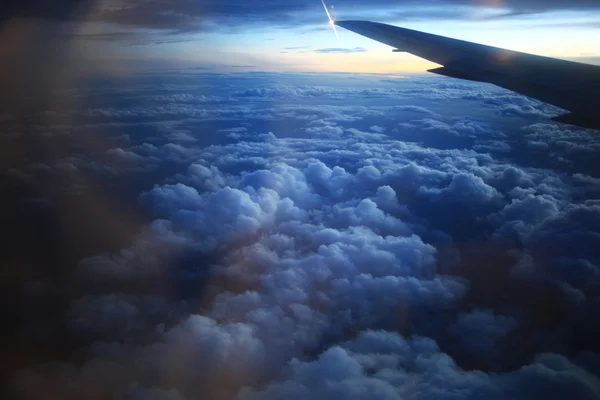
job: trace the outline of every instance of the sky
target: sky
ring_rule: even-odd
[[[392,54],[389,47],[341,29],[339,42],[330,27],[322,5],[318,0],[264,1],[249,3],[235,0],[215,1],[169,1],[77,0],[59,2],[54,8],[36,0],[23,2],[8,2],[4,7],[3,39],[6,45],[1,47],[4,57],[18,56],[15,48],[32,47],[44,41],[50,47],[60,47],[81,67],[93,67],[126,72],[162,68],[186,68],[199,67],[246,71],[276,71],[383,72],[422,71],[434,65],[407,54]],[[342,0],[328,5],[334,19],[361,19],[393,24],[423,31],[531,53],[596,63],[600,52],[598,42],[600,5],[593,0],[563,1],[470,0],[372,1]]]

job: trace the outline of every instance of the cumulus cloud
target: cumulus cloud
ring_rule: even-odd
[[[593,198],[598,179],[584,174],[573,175],[517,163],[478,146],[434,147],[389,137],[407,133],[396,118],[407,115],[413,130],[424,133],[434,130],[453,140],[469,138],[500,140],[514,132],[490,127],[480,121],[450,118],[431,112],[426,100],[449,98],[481,105],[494,96],[475,84],[446,83],[425,95],[411,84],[390,89],[389,84],[337,87],[318,84],[268,85],[259,78],[250,90],[241,76],[213,95],[229,102],[228,108],[210,102],[202,111],[192,108],[196,98],[168,95],[174,105],[163,109],[111,108],[107,118],[137,125],[130,114],[157,119],[142,129],[163,128],[162,135],[185,129],[198,138],[214,132],[216,140],[205,147],[196,142],[172,143],[163,136],[153,139],[143,135],[101,153],[116,168],[153,162],[169,170],[144,187],[139,200],[154,220],[125,248],[81,259],[72,278],[79,292],[68,300],[65,316],[70,334],[82,344],[74,352],[80,363],[55,362],[21,371],[14,384],[27,399],[51,392],[59,397],[190,399],[201,393],[208,398],[305,398],[309,397],[392,398],[412,396],[474,398],[596,397],[599,393],[598,379],[578,365],[580,350],[598,351],[590,339],[599,329],[587,323],[597,310],[594,285],[598,276],[598,204]],[[418,105],[382,105],[386,100],[406,95],[406,101],[421,98]],[[526,134],[543,136],[545,129],[538,124],[525,129]],[[153,88],[148,91],[183,92],[182,86]],[[464,99],[480,89],[483,97]],[[101,114],[97,108],[87,116],[93,119]],[[346,95],[344,105],[332,100]]]
[[[460,399],[473,399],[482,397],[500,399],[516,396],[524,398],[536,398],[543,397],[557,399],[572,395],[584,399],[595,399],[600,393],[600,380],[561,356],[551,355],[541,355],[532,363],[514,372],[497,375],[489,375],[479,371],[462,371],[447,354],[442,353],[432,339],[417,337],[407,340],[396,334],[377,331],[365,331],[355,340],[329,349],[313,361],[292,360],[284,380],[269,385],[262,391],[246,390],[241,397],[250,400],[287,398],[294,399],[317,398],[379,399],[406,398],[421,396],[432,399],[442,399],[450,397]]]
[[[498,366],[501,353],[507,349],[510,345],[508,335],[515,332],[519,325],[515,318],[495,314],[488,310],[475,310],[471,312],[460,314],[457,318],[456,322],[450,325],[448,330],[454,342],[454,352],[464,358],[475,364],[484,366],[488,369],[493,369]]]
[[[393,328],[399,324],[408,327],[413,314],[450,305],[464,294],[463,284],[450,278],[435,276],[435,249],[413,234],[411,228],[380,210],[375,202],[367,198],[356,201],[346,186],[369,175],[360,172],[354,175],[313,163],[303,170],[284,165],[273,165],[272,170],[257,171],[244,175],[236,188],[226,187],[201,195],[180,185],[153,189],[143,198],[170,220],[160,224],[173,233],[162,232],[161,236],[194,237],[186,245],[206,251],[228,248],[228,253],[215,273],[233,281],[244,282],[249,288],[240,292],[218,291],[204,315],[191,315],[165,331],[164,317],[158,329],[147,325],[153,313],[173,315],[174,309],[165,310],[153,300],[110,295],[80,299],[73,303],[71,312],[75,329],[95,338],[134,337],[148,331],[157,333],[156,344],[135,349],[111,344],[92,346],[92,357],[81,371],[68,378],[77,381],[76,388],[89,388],[85,369],[96,368],[99,373],[114,363],[112,353],[126,368],[111,378],[114,393],[125,393],[127,381],[149,382],[150,377],[167,367],[187,395],[209,383],[209,377],[226,376],[232,387],[256,384],[274,373],[292,356],[317,349],[323,339],[343,338],[359,327],[379,326]],[[84,271],[92,279],[107,275],[106,263],[111,262],[116,270],[126,270],[140,278],[148,272],[143,270],[160,258],[155,249],[138,247],[121,251],[121,256],[106,260],[102,269],[89,267],[102,262],[101,257],[83,261]],[[391,189],[384,187],[372,194],[383,200]],[[339,199],[322,196],[337,187]],[[197,380],[194,371],[202,371],[206,379]],[[167,359],[181,353],[173,365]],[[37,389],[42,391],[47,383],[42,379]],[[52,373],[51,380],[65,379]],[[320,182],[331,187],[312,186]],[[218,394],[225,389],[213,388]],[[37,385],[27,384],[34,391]],[[22,379],[33,379],[29,374]]]
[[[472,174],[461,173],[453,176],[451,182],[447,187],[440,189],[431,189],[423,188],[419,189],[419,194],[423,197],[442,203],[451,203],[468,204],[473,206],[484,205],[492,205],[496,201],[500,201],[500,194],[492,187],[485,183],[483,179]]]
[[[323,340],[336,342],[354,331],[374,328],[409,331],[420,323],[418,317],[449,308],[465,295],[467,287],[459,280],[436,275],[436,249],[414,233],[423,230],[419,222],[402,203],[393,187],[410,180],[420,182],[413,194],[439,204],[454,204],[457,208],[500,207],[503,201],[500,192],[472,173],[448,173],[411,164],[388,171],[371,166],[359,169],[354,175],[338,167],[331,169],[321,162],[312,162],[301,168],[265,161],[269,167],[226,179],[232,186],[217,185],[201,193],[182,184],[160,186],[141,196],[163,219],[161,236],[188,238],[178,244],[207,252],[227,249],[227,255],[213,273],[246,288],[239,292],[209,290],[216,294],[203,315],[183,316],[169,328],[149,329],[135,307],[115,298],[103,298],[95,320],[77,319],[77,328],[100,337],[109,333],[125,336],[144,330],[157,332],[159,344],[143,347],[132,354],[130,349],[112,349],[125,358],[129,372],[115,390],[124,391],[128,379],[151,383],[148,377],[160,372],[173,375],[184,396],[201,389],[223,394],[224,388],[210,387],[208,377],[225,376],[233,387],[254,386],[268,378],[293,358],[318,349]],[[395,355],[394,350],[379,350],[372,342],[362,350],[350,350],[363,345],[360,338],[357,343],[330,348],[312,362],[291,361],[289,381],[269,383],[263,392],[247,389],[241,393],[249,398],[345,394],[359,398],[408,394],[415,386],[404,387],[397,379],[376,378],[396,374],[410,374],[433,390],[422,367],[405,366],[417,355]],[[447,332],[459,340],[452,351],[489,360],[502,339],[519,327],[515,319],[481,311],[459,315]],[[549,356],[514,373],[499,377],[475,372],[466,380],[474,394],[490,386],[490,395],[533,393],[528,380],[556,359],[558,371],[574,378],[568,387],[592,397],[596,390],[583,383],[593,378],[560,356]],[[557,207],[524,207],[538,214],[522,215],[515,203],[534,201],[535,197],[527,196],[503,208],[496,217],[503,221],[520,220],[535,226],[558,212]],[[428,346],[432,369],[445,359],[447,379],[458,379],[456,385],[466,385],[463,371],[429,339],[414,339],[414,347]],[[197,168],[201,177],[222,176],[228,160],[220,160],[221,167]],[[112,259],[117,265],[134,260],[140,266],[147,264],[133,247],[128,258]],[[366,332],[361,335],[392,335],[382,342],[398,341],[401,348],[412,345],[396,334]],[[87,315],[87,307],[95,308],[96,300],[84,299],[72,307]],[[170,370],[161,372],[146,371],[136,366],[141,360]],[[89,363],[106,362],[107,349],[101,346]],[[103,314],[117,322],[124,316],[130,321],[113,330]],[[385,360],[405,368],[380,371],[378,365]],[[525,181],[523,171],[514,171],[510,187]],[[164,367],[169,354],[197,354],[178,358],[176,363]],[[482,175],[491,183],[497,178],[496,172]],[[193,378],[193,370],[203,371],[204,379]],[[441,392],[454,390],[452,385],[438,388]],[[190,168],[189,175],[196,175],[196,168]],[[92,278],[97,271],[86,269]],[[78,372],[75,379],[85,379]]]

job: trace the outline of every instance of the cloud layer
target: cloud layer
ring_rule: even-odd
[[[62,317],[74,346],[66,357],[18,371],[12,385],[26,399],[49,393],[58,397],[168,399],[221,398],[257,399],[346,397],[351,398],[509,398],[598,398],[600,391],[597,369],[597,300],[599,220],[598,181],[593,169],[568,172],[581,157],[567,150],[596,142],[590,132],[540,122],[553,108],[481,84],[431,78],[397,79],[358,75],[322,76],[251,74],[214,75],[200,74],[185,77],[141,78],[136,86],[107,85],[84,94],[95,101],[77,103],[68,113],[76,122],[71,129],[88,129],[113,136],[110,146],[85,153],[74,151],[52,165],[28,165],[12,175],[31,180],[60,176],[85,176],[128,184],[141,181],[145,184],[134,194],[152,219],[127,246],[82,258],[69,274],[69,284],[76,288],[66,299]],[[556,155],[538,158],[530,141],[556,146]],[[566,144],[541,139],[556,130]],[[29,282],[28,291],[40,293],[43,282]],[[56,136],[66,127],[51,125],[47,131]],[[75,196],[73,184],[55,188]],[[440,102],[452,103],[454,107],[439,107]],[[37,335],[31,327],[24,334]]]

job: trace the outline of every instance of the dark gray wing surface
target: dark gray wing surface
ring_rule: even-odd
[[[441,75],[457,78],[491,83],[556,106],[570,112],[553,119],[557,121],[600,130],[600,67],[596,66],[508,50],[389,25],[365,21],[338,21],[336,25],[393,47],[398,51],[410,53],[443,66],[428,71]]]

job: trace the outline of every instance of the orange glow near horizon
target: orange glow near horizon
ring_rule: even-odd
[[[383,74],[407,72],[423,72],[429,69],[437,67],[439,65],[406,53],[394,53],[390,52],[372,52],[341,54],[336,53],[320,54],[314,52],[297,55],[291,55],[287,57],[281,57],[279,60],[273,59],[273,66],[280,65],[294,65],[298,68],[291,68],[294,70],[303,71],[326,72],[382,73]]]

